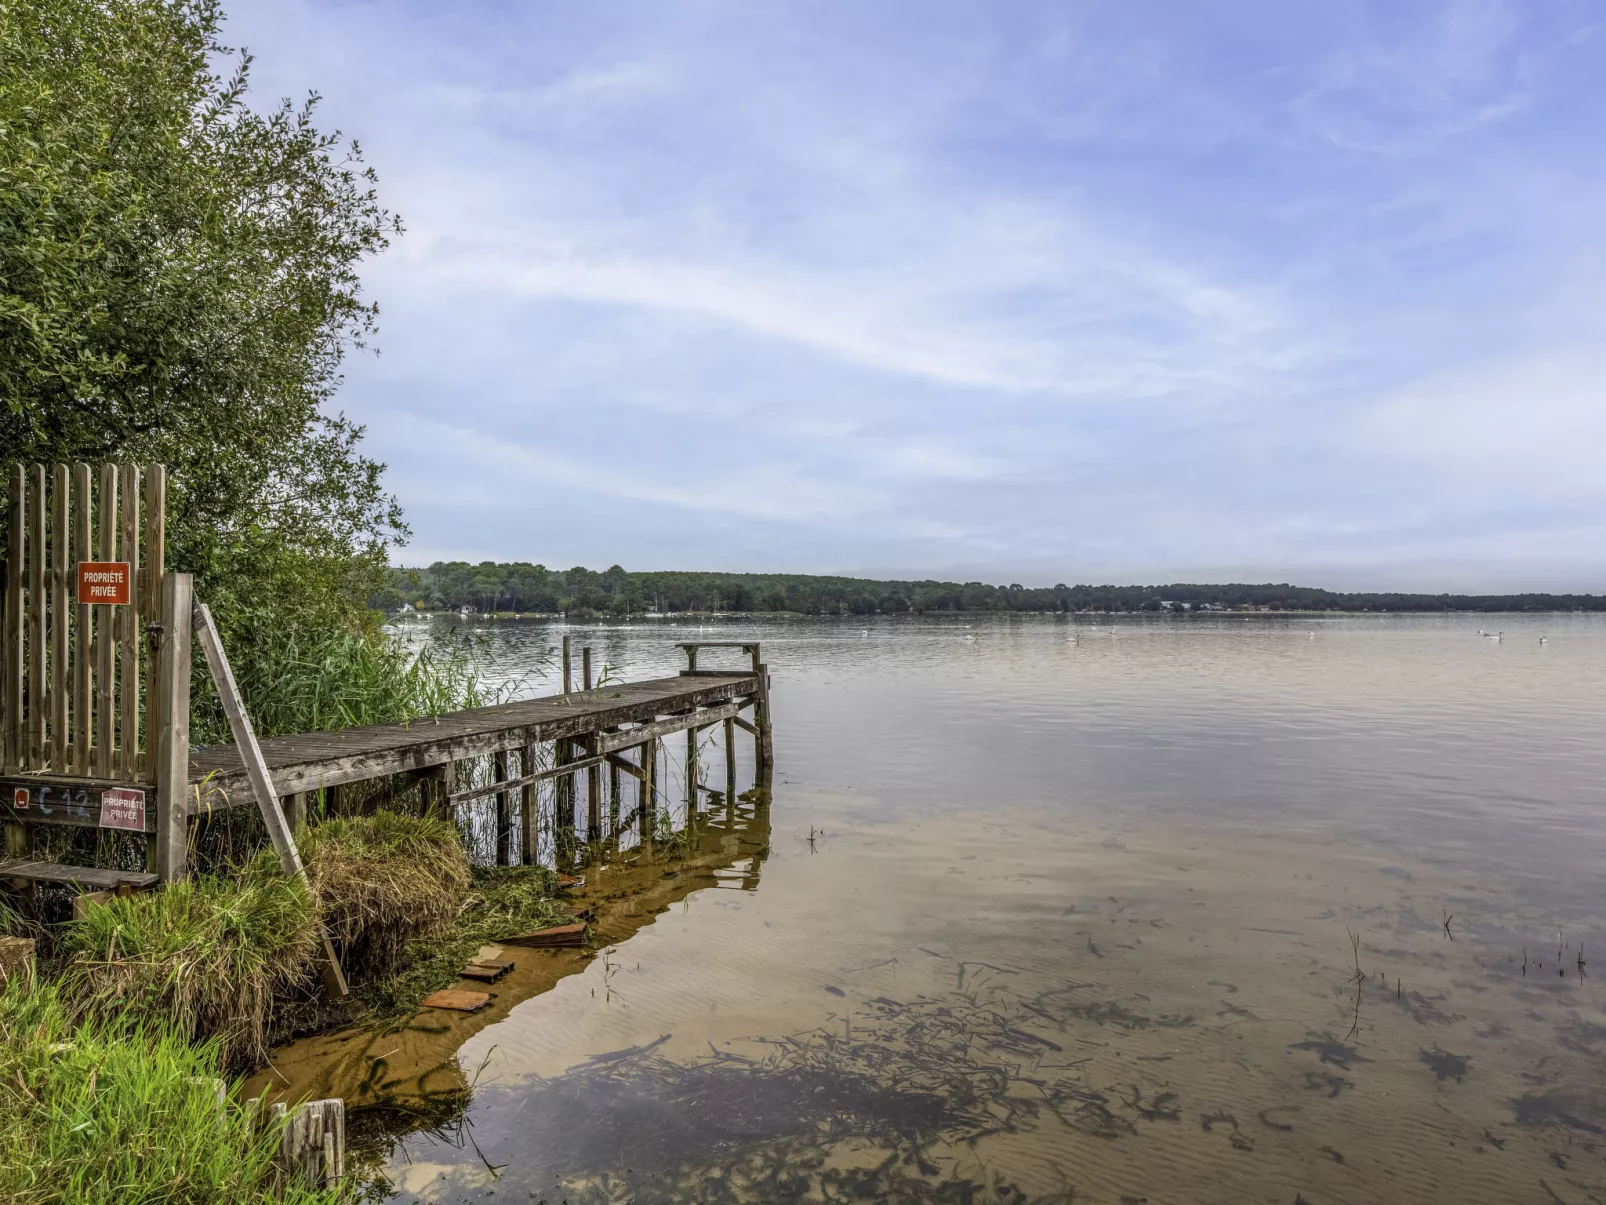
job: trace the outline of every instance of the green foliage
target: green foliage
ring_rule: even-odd
[[[53,986],[14,977],[0,994],[0,1199],[19,1205],[167,1205],[271,1201],[303,1205],[340,1200],[339,1192],[276,1188],[271,1163],[279,1136],[271,1127],[257,1128],[256,1111],[233,1090],[218,1104],[219,1051],[214,1044],[191,1045],[184,1037],[153,1023],[119,1019],[78,1026]]]
[[[454,823],[381,811],[368,816],[329,820],[308,828],[299,844],[328,933],[343,943],[343,961],[349,976],[378,975],[394,971],[412,942],[439,939],[457,920],[470,885],[471,869]]]
[[[1541,594],[1498,596],[1427,595],[1395,593],[1343,593],[1285,584],[1178,584],[1147,586],[1082,585],[1039,588],[931,581],[875,580],[811,575],[668,572],[631,573],[616,565],[601,574],[581,568],[557,571],[526,563],[437,562],[426,569],[394,569],[387,601],[429,608],[545,612],[639,614],[647,610],[678,611],[786,612],[827,615],[950,611],[1113,612],[1213,609],[1381,610],[1388,611],[1606,609],[1606,596]]]
[[[259,1060],[266,1056],[266,1035],[277,998],[310,981],[320,942],[317,913],[304,883],[283,877],[271,852],[265,851],[238,876],[199,877],[90,908],[61,934],[60,947],[68,959],[61,978],[63,995],[87,1016],[108,1020],[124,1016],[170,1026],[186,1037],[215,1039],[224,1061]]]
[[[377,310],[361,296],[356,269],[400,228],[379,202],[356,145],[314,126],[315,98],[254,109],[246,104],[249,58],[240,55],[227,76],[213,71],[233,53],[221,43],[218,0],[0,0],[0,445],[8,459],[50,461],[155,460],[168,464],[168,564],[198,574],[198,595],[212,606],[239,663],[293,631],[365,631],[367,597],[384,585],[388,543],[404,534],[395,502],[380,487],[381,466],[358,453],[361,430],[328,409],[344,355],[371,335]]]
[[[458,981],[460,970],[482,945],[494,944],[510,936],[573,921],[572,916],[553,898],[557,878],[551,870],[537,866],[472,869],[472,889],[449,932],[438,938],[411,943],[401,969],[391,977],[353,985],[367,1005],[381,1016],[412,1016],[425,996]]]

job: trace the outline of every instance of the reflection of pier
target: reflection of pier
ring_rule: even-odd
[[[517,967],[491,988],[491,1005],[471,1015],[428,1009],[397,1029],[344,1031],[305,1039],[275,1052],[270,1069],[258,1073],[246,1088],[251,1094],[267,1089],[286,1100],[342,1096],[350,1109],[382,1109],[403,1120],[401,1128],[447,1122],[467,1104],[469,1085],[456,1053],[471,1037],[507,1016],[517,1004],[586,969],[596,955],[594,951],[508,949]],[[757,789],[693,816],[667,846],[650,839],[588,868],[586,886],[572,894],[571,908],[594,916],[591,927],[598,948],[625,942],[661,914],[697,891],[716,888],[754,890],[769,850],[770,824],[767,779]]]

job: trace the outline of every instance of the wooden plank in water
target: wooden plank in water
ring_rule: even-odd
[[[489,993],[448,989],[443,989],[422,1000],[422,1007],[474,1012],[488,1004],[491,998]]]
[[[514,945],[529,948],[570,948],[582,946],[586,927],[585,923],[566,924],[523,934],[498,939],[502,945]]]
[[[513,961],[485,959],[471,962],[460,972],[460,977],[486,982],[495,982],[505,976],[516,967]]]

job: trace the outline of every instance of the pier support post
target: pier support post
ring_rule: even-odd
[[[601,815],[601,766],[592,765],[586,771],[588,812],[587,813],[587,840],[591,842],[600,841],[603,837]],[[587,757],[597,756],[601,748],[601,737],[599,733],[593,733],[589,738],[587,744]]]
[[[607,835],[613,838],[618,837],[621,799],[621,771],[616,763],[610,762],[608,768],[608,820]],[[617,728],[605,730],[605,732],[616,732]]]
[[[727,807],[734,805],[736,797],[735,720],[729,717],[724,720],[724,744],[726,777],[725,800]]]
[[[522,865],[534,865],[538,860],[538,784],[528,783],[521,788],[521,832],[520,836]],[[525,747],[522,753],[521,766],[522,773],[527,776],[534,773],[537,762],[537,750],[534,744]]]
[[[601,814],[601,770],[599,766],[591,766],[586,769],[587,801],[587,842],[596,842],[602,839]],[[583,688],[589,695],[593,688],[592,650],[588,645],[582,649],[582,676]],[[600,733],[592,732],[586,743],[587,756],[596,757],[601,749]]]
[[[655,829],[655,806],[657,786],[657,739],[650,739],[641,746],[641,767],[643,774],[638,787],[640,802],[638,813],[639,832],[642,840],[650,840]]]
[[[575,824],[575,785],[573,772],[558,776],[554,781],[555,811],[555,837],[561,849],[564,842],[572,849]],[[565,738],[554,741],[554,766],[563,766],[573,760],[571,739]]]
[[[497,866],[507,866],[513,863],[513,839],[510,792],[504,789],[495,794],[495,841]],[[493,768],[494,780],[500,784],[509,780],[507,751],[497,751],[493,756]]]
[[[287,823],[292,833],[298,832],[306,827],[307,819],[307,794],[303,792],[295,792],[284,797],[284,809]]]
[[[697,753],[698,735],[698,728],[694,725],[686,729],[686,750],[685,765],[686,787],[686,812],[688,826],[697,811],[698,759]]]

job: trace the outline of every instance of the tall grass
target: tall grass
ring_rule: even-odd
[[[68,958],[60,979],[64,998],[84,1015],[104,1021],[122,1017],[166,1024],[185,1037],[214,1039],[225,1064],[266,1058],[266,1035],[277,999],[310,981],[320,943],[317,912],[304,882],[283,877],[271,852],[265,851],[237,877],[197,877],[154,892],[110,900],[63,929],[59,946]]]
[[[462,907],[471,880],[470,865],[453,822],[380,811],[368,816],[329,820],[309,828],[301,839],[301,850],[328,932],[343,943],[346,969],[377,975],[393,971],[412,942],[438,938],[452,926]]]
[[[482,682],[474,647],[470,639],[416,648],[383,631],[318,630],[289,626],[250,629],[228,650],[235,676],[259,737],[419,719],[481,705],[492,700]],[[228,743],[232,738],[209,680],[199,668],[192,738],[199,744]]]
[[[15,976],[0,991],[0,1200],[18,1205],[140,1205],[270,1201],[304,1205],[336,1202],[339,1192],[277,1187],[271,1163],[278,1139],[276,1130],[257,1127],[255,1111],[230,1090],[218,1104],[219,1050],[215,1044],[192,1045],[186,1037],[154,1022],[118,1019],[78,1024],[52,984],[31,985]]]

